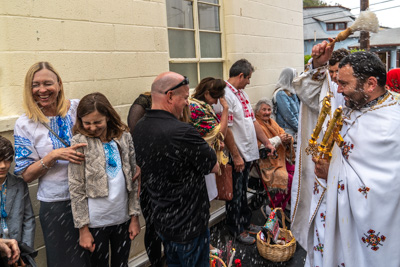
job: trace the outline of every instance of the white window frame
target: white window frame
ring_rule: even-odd
[[[200,72],[200,63],[222,63],[222,72],[225,78],[225,54],[225,38],[223,34],[223,27],[224,29],[223,21],[223,17],[222,0],[218,0],[218,4],[211,3],[199,0],[190,0],[193,5],[193,29],[170,27],[167,24],[167,29],[183,31],[194,31],[195,54],[196,58],[171,58],[169,53],[169,63],[195,63],[197,67],[197,78],[199,83],[201,79]],[[200,30],[199,27],[198,3],[219,7],[219,21],[220,31],[216,31]],[[200,32],[219,33],[221,37],[221,58],[201,58],[200,36]]]

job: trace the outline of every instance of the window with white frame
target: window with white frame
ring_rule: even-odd
[[[326,27],[327,31],[328,31],[345,30],[347,27],[347,23],[345,22],[338,22],[334,23],[326,23]]]
[[[169,64],[170,70],[179,73],[188,77],[190,81],[190,87],[195,87],[202,78],[210,76],[218,78],[223,78],[222,37],[220,21],[220,0],[166,0],[168,30],[169,50]]]

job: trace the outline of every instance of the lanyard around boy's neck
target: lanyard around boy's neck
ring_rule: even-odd
[[[7,185],[6,180],[1,186],[0,196],[1,202],[0,210],[1,214],[1,216],[0,221],[4,236],[3,237],[7,238],[8,236],[8,229],[6,221],[7,216],[8,216],[5,210],[6,200]]]

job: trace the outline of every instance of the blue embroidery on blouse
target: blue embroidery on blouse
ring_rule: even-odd
[[[15,146],[15,158],[16,164],[15,168],[14,173],[18,175],[22,171],[27,167],[34,162],[34,160],[28,157],[32,154],[32,150],[28,149],[33,146],[32,145],[31,141],[27,138],[21,136],[15,135],[14,134]]]
[[[73,125],[70,114],[64,117],[59,116],[52,117],[51,116],[49,125],[52,130],[56,133],[57,133],[60,138],[70,145],[70,141],[72,137],[72,133],[71,130]],[[65,146],[54,134],[49,131],[49,136],[51,140],[53,145],[53,149],[64,148]]]
[[[32,146],[32,144],[30,140],[21,136],[14,135],[15,143],[15,150],[16,158],[27,158],[31,153],[32,155],[32,151],[26,147]]]
[[[121,165],[122,167],[119,151],[117,145],[115,141],[111,141],[108,143],[103,143],[104,150],[106,159],[106,171],[109,177],[111,178],[115,178],[120,170],[121,170]]]

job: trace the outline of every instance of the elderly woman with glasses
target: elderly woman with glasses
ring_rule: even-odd
[[[270,192],[276,193],[272,200],[273,200],[275,207],[282,207],[284,210],[290,199],[291,183],[292,183],[294,167],[293,163],[295,155],[293,147],[293,137],[284,131],[271,116],[273,105],[271,100],[264,98],[259,100],[255,107],[256,119],[264,132],[276,149],[277,157],[268,157],[264,159],[259,159],[259,165],[261,170],[262,178],[266,184]],[[259,141],[259,147],[262,145]]]
[[[69,100],[65,98],[63,84],[60,75],[49,62],[37,62],[26,73],[23,100],[23,105],[25,112],[16,122],[14,130],[15,148],[15,174],[22,176],[25,181],[30,183],[38,179],[38,186],[37,197],[40,202],[39,218],[43,233],[46,248],[47,266],[88,266],[88,255],[79,245],[79,230],[74,228],[70,200],[67,169],[69,163],[82,164],[84,160],[84,155],[76,150],[86,144],[78,144],[71,147],[72,129],[76,119],[76,113],[79,100],[75,99]]]

